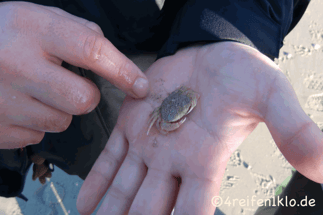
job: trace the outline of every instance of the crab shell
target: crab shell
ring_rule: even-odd
[[[166,134],[170,131],[172,131],[180,127],[180,125],[184,123],[186,119],[186,115],[190,113],[195,107],[199,98],[199,94],[192,90],[188,89],[183,85],[181,88],[173,92],[166,98],[165,98],[160,107],[156,108],[152,113],[149,122],[149,127],[147,132],[147,136],[151,128],[155,123],[157,128],[162,134]]]

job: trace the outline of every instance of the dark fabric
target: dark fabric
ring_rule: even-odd
[[[288,0],[249,0],[239,1],[235,0],[217,1],[202,0],[198,1],[194,0],[189,0],[184,5],[177,13],[176,19],[173,23],[169,38],[162,48],[159,53],[158,58],[173,54],[180,48],[196,42],[236,41],[250,46],[257,49],[268,56],[273,60],[278,57],[279,51],[283,44],[283,39],[298,22],[303,15],[309,3],[309,0],[300,0],[296,1]],[[166,1],[164,10],[167,12],[172,10],[172,4],[176,1]]]
[[[284,37],[292,30],[302,17],[310,1],[310,0],[227,0],[220,1],[202,0],[180,0],[174,1],[166,0],[163,9],[159,10],[154,0],[96,0],[92,1],[84,0],[75,1],[69,0],[50,0],[44,1],[38,0],[28,1],[38,4],[58,7],[72,14],[97,23],[102,29],[106,38],[108,38],[118,49],[126,53],[151,52],[158,52],[158,59],[175,53],[179,48],[184,47],[193,43],[202,42],[235,41],[254,47],[271,58],[278,57],[279,51],[282,46]]]
[[[271,58],[278,57],[279,50],[282,45],[282,41],[286,35],[299,21],[307,7],[309,0],[225,0],[221,1],[201,0],[197,1],[189,0],[166,1],[162,11],[157,6],[154,0],[96,0],[92,1],[86,0],[36,0],[28,2],[61,8],[67,12],[94,22],[100,26],[106,38],[110,40],[119,50],[126,54],[149,52],[158,52],[158,58],[174,54],[179,48],[199,42],[236,41],[256,48]],[[125,95],[104,79],[89,71],[83,71],[65,64],[72,71],[79,75],[88,77],[99,87],[101,94],[101,99],[97,108],[89,114],[73,117],[72,123],[66,131],[59,133],[46,133],[40,144],[28,146],[23,158],[18,156],[20,150],[0,150],[0,195],[7,197],[16,196],[22,192],[26,175],[31,164],[27,151],[31,153],[37,153],[69,174],[85,178],[105,145],[117,120],[118,112]]]
[[[32,163],[28,157],[27,150],[14,149],[8,150],[4,149],[0,149],[0,196],[7,197],[14,197],[19,195],[22,191],[25,183],[25,179],[29,169]]]
[[[257,209],[255,215],[323,215],[323,193],[321,185],[307,178],[298,172],[295,172],[289,183],[278,198],[276,197],[275,204],[273,199],[271,199],[271,203],[263,206]],[[287,202],[295,200],[296,204],[293,208],[289,203],[286,207],[286,199],[287,197]],[[312,206],[309,206],[309,201],[313,199],[316,201],[312,203]],[[283,199],[279,205],[277,200],[280,200]],[[305,207],[305,201],[308,204]]]

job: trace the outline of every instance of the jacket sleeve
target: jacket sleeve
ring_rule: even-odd
[[[22,149],[0,149],[0,196],[8,198],[17,196],[25,200],[23,195],[21,194],[23,190],[25,183],[26,176],[30,167],[32,163],[29,158],[27,151],[28,146]]]
[[[311,0],[256,0],[258,1],[247,0],[243,1],[239,0],[225,0],[221,1],[199,0],[190,0],[186,1],[166,1],[164,6],[165,14],[173,14],[177,8],[174,4],[180,2],[181,6],[176,15],[168,39],[159,51],[157,59],[165,56],[174,54],[178,49],[197,42],[236,41],[255,48],[272,59],[278,57],[280,48],[282,47],[284,38],[295,26],[303,15],[310,1]]]

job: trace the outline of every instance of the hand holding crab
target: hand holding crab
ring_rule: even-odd
[[[321,131],[302,109],[292,88],[275,63],[248,46],[234,42],[222,42],[208,45],[185,48],[173,55],[157,60],[146,72],[151,84],[150,97],[141,100],[126,97],[119,113],[118,121],[104,149],[84,182],[78,198],[78,209],[84,214],[92,214],[102,198],[107,193],[98,214],[149,214],[170,214],[175,205],[175,214],[196,214],[203,215],[214,214],[215,206],[212,198],[219,195],[220,187],[228,160],[234,151],[261,122],[265,122],[280,150],[299,172],[305,176],[318,182],[323,183],[323,137]],[[177,129],[197,104],[196,112],[190,114],[190,119],[181,130],[170,135],[156,135],[152,137],[146,135],[155,123],[161,134]],[[152,106],[156,104],[155,93],[164,93],[163,91],[174,91],[148,116]],[[187,85],[176,90],[173,86]],[[163,84],[158,83],[160,79],[164,80]]]

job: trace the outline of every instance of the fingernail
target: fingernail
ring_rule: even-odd
[[[138,78],[137,78],[133,86],[133,90],[135,94],[139,97],[143,97],[147,94],[148,90],[148,80],[140,77]]]

